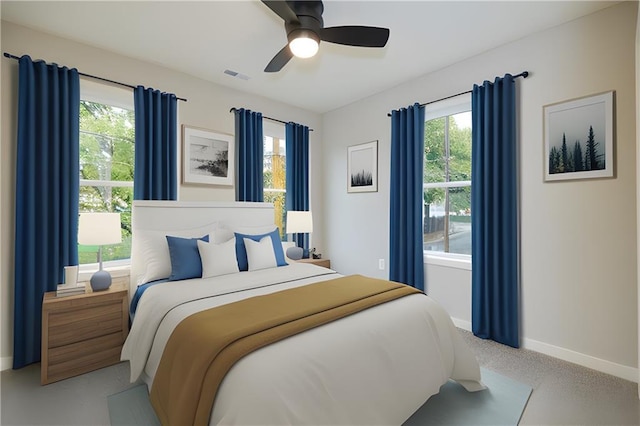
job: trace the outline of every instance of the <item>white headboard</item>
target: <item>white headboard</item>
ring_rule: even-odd
[[[140,230],[157,231],[177,231],[194,229],[221,222],[231,226],[255,226],[270,225],[274,223],[274,209],[272,203],[246,202],[197,202],[175,201],[147,201],[137,200],[133,202],[132,215],[132,249],[131,260],[130,293],[131,298],[137,287],[137,279],[144,270],[144,263],[137,255],[136,231]]]

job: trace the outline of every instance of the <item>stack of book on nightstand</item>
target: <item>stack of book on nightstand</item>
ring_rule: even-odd
[[[61,284],[57,286],[56,297],[71,296],[71,295],[84,294],[85,292],[85,285],[83,284],[80,285],[74,284],[69,285],[65,284]]]

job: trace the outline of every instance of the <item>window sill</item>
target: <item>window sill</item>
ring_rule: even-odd
[[[123,263],[117,262],[120,264],[112,265],[107,265],[103,264],[103,269],[109,272],[113,278],[120,277],[125,277],[130,276],[130,262]],[[99,267],[97,263],[93,264],[85,264],[81,265],[78,275],[78,282],[89,281],[94,273],[98,270]]]
[[[434,265],[447,267],[451,268],[472,271],[471,258],[472,257],[464,255],[446,254],[444,253],[440,254],[424,253],[424,263],[428,265]]]

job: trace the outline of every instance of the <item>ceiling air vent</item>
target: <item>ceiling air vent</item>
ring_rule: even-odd
[[[233,77],[235,77],[247,81],[245,80],[249,80],[250,77],[246,75],[230,70],[226,69],[225,71],[224,69],[224,73]]]

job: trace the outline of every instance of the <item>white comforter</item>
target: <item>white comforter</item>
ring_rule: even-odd
[[[374,425],[401,424],[451,377],[471,391],[483,389],[478,363],[456,330],[449,316],[439,304],[424,295],[411,295],[367,310],[291,337],[256,351],[240,360],[227,374],[218,392],[210,420],[210,424],[323,424]],[[234,274],[206,279],[170,282],[149,287],[139,302],[134,322],[122,352],[122,360],[130,360],[132,382],[142,377],[151,388],[165,344],[175,326],[184,318],[201,310],[250,297],[339,277],[335,272],[309,264],[293,264],[286,267]]]

